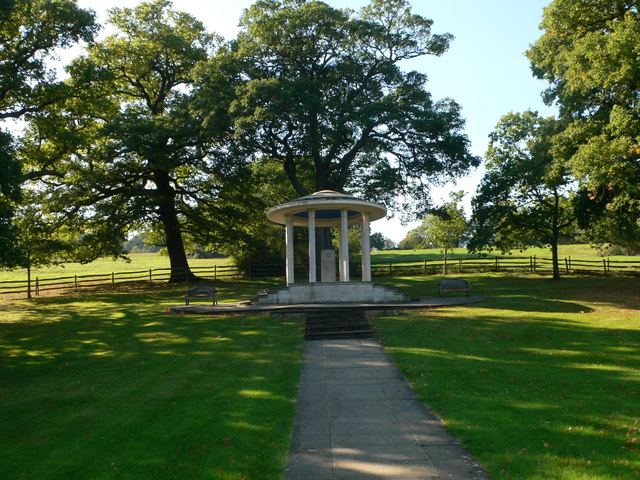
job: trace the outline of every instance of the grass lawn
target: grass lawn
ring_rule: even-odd
[[[374,320],[383,344],[411,383],[418,396],[444,419],[447,426],[489,470],[496,480],[627,480],[640,477],[640,278],[566,278],[557,282],[535,276],[483,274],[464,276],[473,282],[474,293],[492,296],[487,302],[469,306],[403,314]],[[417,295],[434,295],[438,277],[386,279],[391,283]]]
[[[376,263],[393,262],[411,262],[427,260],[440,260],[444,257],[441,249],[419,249],[417,250],[402,250],[380,251],[372,252],[372,262]],[[602,260],[596,249],[587,244],[577,244],[573,245],[559,245],[559,257],[562,259],[568,257],[575,259],[590,260]],[[550,248],[532,248],[522,252],[518,251],[514,251],[509,254],[503,255],[497,251],[492,252],[488,254],[492,259],[496,256],[507,257],[511,256],[518,257],[527,257],[534,256],[546,258],[551,258],[551,252]],[[450,259],[465,258],[471,256],[466,248],[455,248],[450,254]],[[639,257],[617,256],[610,256],[611,260],[633,260]]]
[[[76,479],[279,479],[283,471],[292,429],[301,360],[302,323],[256,316],[182,317],[165,314],[166,306],[181,302],[184,287],[161,287],[142,291],[74,295],[0,302],[0,478],[13,480]],[[249,297],[270,282],[231,282],[218,284],[222,300],[231,301]]]
[[[37,268],[31,272],[34,279],[37,275],[41,278],[63,277],[76,275],[106,275],[112,272],[121,272],[169,268],[169,258],[155,253],[129,254],[130,262],[108,258],[101,258],[87,264],[69,263],[61,265]],[[231,260],[227,258],[213,258],[211,259],[189,259],[189,266],[194,267],[210,267],[214,265],[228,265]],[[0,281],[26,281],[27,275],[26,269],[17,269],[9,271],[0,271]]]
[[[301,358],[302,322],[254,316],[182,317],[165,314],[166,306],[181,302],[185,287],[159,286],[126,292],[100,292],[0,302],[0,478],[25,479],[280,479],[290,441]],[[496,480],[626,480],[640,477],[640,278],[567,277],[558,282],[534,275],[468,274],[474,293],[492,297],[484,303],[373,319],[383,344],[413,386],[418,396],[445,420],[446,425],[489,470]],[[251,298],[257,290],[281,283],[281,278],[256,281],[217,281],[222,303]],[[393,284],[414,295],[435,296],[440,277],[377,278],[375,282]]]

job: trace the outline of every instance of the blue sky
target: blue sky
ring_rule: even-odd
[[[440,57],[424,57],[407,64],[405,68],[427,73],[429,80],[428,88],[436,100],[449,96],[459,103],[467,123],[466,132],[472,142],[472,153],[483,156],[488,143],[488,135],[502,116],[511,111],[535,110],[544,115],[554,115],[555,109],[546,107],[539,96],[546,84],[533,78],[524,51],[541,36],[538,28],[544,7],[551,0],[411,0],[414,12],[434,21],[433,33],[452,33],[455,37],[448,52]],[[237,32],[238,20],[243,10],[252,4],[254,0],[174,0],[174,8],[189,12],[202,21],[212,31],[230,40]],[[465,200],[467,206],[483,174],[482,167],[456,183],[431,191],[435,202],[443,201],[451,190],[464,190],[468,193]],[[103,24],[107,9],[114,6],[129,7],[136,5],[140,0],[77,0],[81,7],[94,9]],[[372,225],[372,231],[378,231],[397,242],[404,238],[408,229],[417,224],[404,226],[396,219],[378,221]],[[368,0],[324,0],[332,7],[357,9],[367,4]]]

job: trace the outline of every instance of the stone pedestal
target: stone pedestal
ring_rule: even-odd
[[[335,251],[331,249],[321,250],[321,282],[336,282],[336,260]]]

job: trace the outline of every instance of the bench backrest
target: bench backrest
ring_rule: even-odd
[[[463,279],[453,278],[455,279],[447,279],[443,280],[439,283],[440,287],[445,288],[469,288],[469,285],[467,281]]]
[[[187,296],[204,295],[209,295],[214,296],[217,294],[217,290],[215,287],[207,286],[192,286],[187,291]]]

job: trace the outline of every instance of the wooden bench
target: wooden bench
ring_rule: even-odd
[[[214,287],[206,285],[197,285],[189,288],[185,296],[185,304],[189,305],[191,299],[196,299],[211,298],[213,306],[217,304],[217,289]]]
[[[439,296],[442,297],[444,292],[453,291],[466,291],[466,295],[469,296],[470,295],[471,285],[470,283],[463,279],[457,278],[451,278],[443,280],[438,284],[439,288]]]

